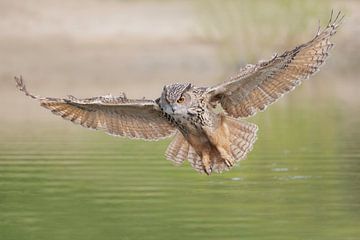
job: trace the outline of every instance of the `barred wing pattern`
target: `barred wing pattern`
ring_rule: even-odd
[[[52,111],[53,113],[82,126],[94,129],[101,129],[112,135],[149,140],[156,140],[172,136],[176,129],[167,119],[163,117],[158,105],[153,100],[136,100],[128,99],[124,96],[114,97],[110,95],[84,99],[80,99],[70,96],[67,98],[45,98],[32,95],[27,91],[24,83],[21,77],[15,78],[18,88],[28,96],[38,100],[42,106]]]
[[[261,61],[255,65],[250,64],[240,70],[239,74],[228,81],[224,83],[208,89],[207,96],[211,104],[214,105],[219,102],[225,111],[230,115],[234,117],[247,117],[255,114],[256,112],[264,110],[268,105],[278,100],[281,96],[290,91],[300,84],[302,80],[309,78],[309,76],[317,72],[328,56],[329,51],[333,45],[330,41],[331,36],[335,34],[337,29],[341,23],[343,18],[339,12],[335,19],[332,21],[333,12],[328,24],[323,30],[318,29],[316,36],[310,41],[304,44],[298,46],[292,50],[286,52],[279,56],[275,55],[270,61]]]

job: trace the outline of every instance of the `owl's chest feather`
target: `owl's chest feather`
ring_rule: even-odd
[[[203,128],[205,127],[210,128],[215,127],[217,120],[216,115],[212,114],[206,110],[203,109],[199,109],[195,111],[192,109],[193,110],[189,110],[188,114],[183,116],[176,116],[175,114],[174,119],[176,124],[180,131],[185,135],[202,135],[203,133]]]

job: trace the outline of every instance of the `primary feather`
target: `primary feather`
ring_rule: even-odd
[[[289,51],[287,51],[280,55],[276,55],[268,61],[261,61],[254,65],[250,64],[241,69],[238,74],[226,82],[208,89],[207,93],[209,101],[215,103],[219,102],[225,111],[230,115],[234,117],[247,117],[253,115],[259,111],[263,110],[270,104],[277,100],[286,93],[292,90],[302,82],[302,80],[309,78],[312,74],[316,73],[326,60],[333,45],[329,40],[336,32],[342,21],[343,17],[340,17],[340,11],[335,19],[330,18],[328,25],[322,30],[319,29],[315,37],[307,43],[300,45]]]

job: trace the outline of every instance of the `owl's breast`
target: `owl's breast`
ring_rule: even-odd
[[[199,135],[203,134],[203,128],[206,127],[210,127],[210,128],[215,126],[217,121],[217,116],[215,115],[210,114],[204,111],[193,114],[190,113],[186,115],[179,116],[175,115],[173,117],[179,130],[184,134]]]
[[[198,132],[200,128],[201,130],[201,124],[194,119],[190,116],[178,116],[174,115],[173,117],[175,121],[176,125],[183,134],[192,133]]]

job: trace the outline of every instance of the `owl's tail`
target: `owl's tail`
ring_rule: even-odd
[[[205,173],[203,165],[203,163],[200,156],[198,155],[194,149],[187,141],[180,132],[177,132],[174,139],[173,140],[168,147],[165,154],[166,158],[171,161],[176,165],[181,165],[187,159],[193,168],[197,171],[203,173]]]
[[[225,116],[223,120],[229,128],[229,138],[230,146],[228,154],[234,159],[234,165],[246,157],[247,153],[251,151],[254,143],[256,140],[256,135],[258,128],[255,124],[250,123]],[[176,165],[180,165],[187,159],[193,168],[200,173],[205,173],[203,162],[201,158],[183,136],[179,131],[168,147],[165,155],[167,159],[172,161]],[[226,164],[224,159],[214,145],[211,150],[210,157],[212,170],[219,173],[231,168]]]
[[[191,147],[186,140],[182,135],[180,132],[177,132],[174,139],[173,140],[168,147],[166,151],[165,155],[167,159],[172,161],[176,165],[180,165],[187,159],[189,150]]]

